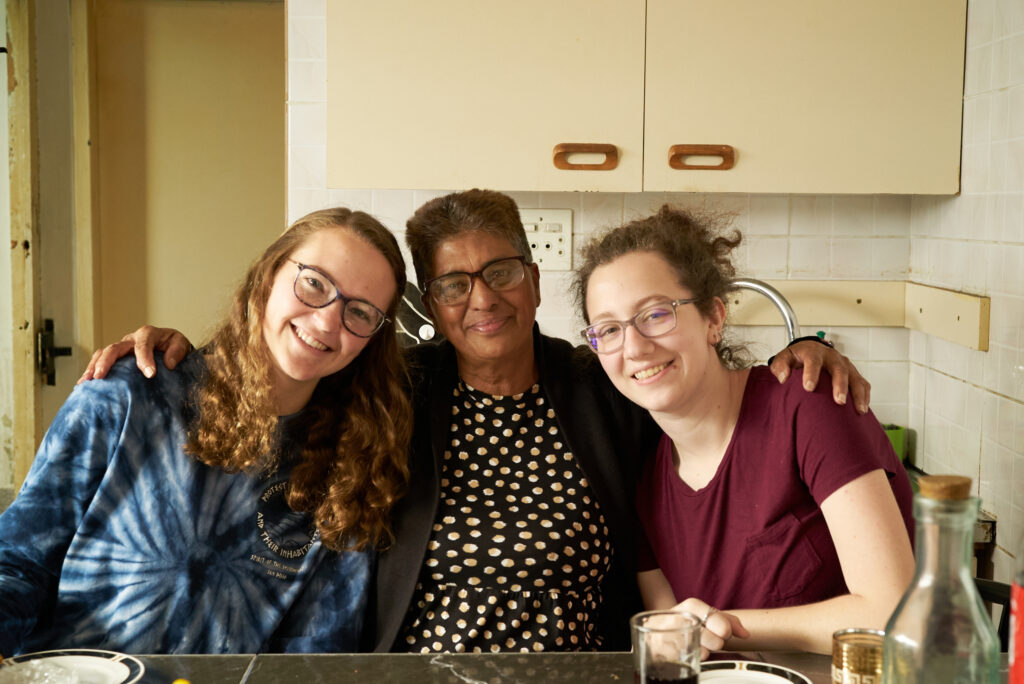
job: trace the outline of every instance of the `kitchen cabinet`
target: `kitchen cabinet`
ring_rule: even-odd
[[[825,0],[711,0],[705,1],[647,0],[644,190],[732,192],[950,194],[958,192],[966,19],[966,0],[864,0],[857,2]],[[725,144],[736,149],[735,165],[729,170],[674,170],[666,163],[670,146],[690,143]]]
[[[855,4],[831,0],[587,0],[524,0],[514,3],[450,0],[431,2],[327,0],[327,178],[329,187],[426,188],[489,187],[504,190],[692,191],[723,192],[952,194],[958,191],[966,11],[966,0],[864,0]],[[600,153],[568,155],[569,168],[559,168],[558,149],[568,143],[607,145],[617,158]]]
[[[644,0],[518,0],[509,3],[486,0],[445,0],[426,2],[395,0],[329,0],[327,4],[327,179],[329,188],[465,188],[641,191],[643,157]],[[608,171],[562,171],[553,165],[553,147],[559,143],[613,143],[619,150],[618,168]]]

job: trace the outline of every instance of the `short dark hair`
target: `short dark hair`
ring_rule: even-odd
[[[532,263],[532,255],[516,203],[510,196],[491,190],[473,189],[467,191],[449,194],[429,201],[422,205],[407,222],[406,241],[410,249],[419,287],[423,291],[425,282],[436,275],[431,272],[437,247],[446,240],[465,233],[484,232],[498,235],[508,240],[518,254],[526,258],[527,263]]]
[[[595,269],[633,252],[650,252],[662,257],[676,274],[679,284],[688,289],[696,300],[694,304],[703,316],[710,316],[715,296],[727,304],[729,292],[735,289],[731,282],[736,272],[728,255],[742,242],[742,233],[734,229],[729,237],[723,234],[731,219],[730,214],[681,210],[666,204],[654,215],[633,221],[592,239],[583,247],[581,264],[575,271],[572,289],[575,302],[585,321],[590,323],[586,308],[586,296],[590,277]],[[724,339],[715,346],[719,357],[728,367],[741,367],[749,364],[745,346],[729,342]]]

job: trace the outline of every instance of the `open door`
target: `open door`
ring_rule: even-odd
[[[35,372],[34,335],[39,315],[37,280],[38,267],[37,180],[38,167],[35,89],[34,30],[34,3],[29,0],[6,0],[8,77],[7,94],[10,206],[10,284],[9,295],[12,325],[11,381],[13,402],[12,421],[13,478],[15,489],[19,488],[32,461],[41,429],[40,383]]]
[[[90,3],[67,0],[39,3],[26,0],[6,0],[8,27],[8,139],[10,154],[10,290],[0,289],[10,302],[12,339],[11,358],[13,485],[17,491],[27,474],[42,435],[73,386],[89,354],[95,346],[93,282],[93,170],[94,164]]]

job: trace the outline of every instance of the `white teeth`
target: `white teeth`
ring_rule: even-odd
[[[325,345],[303,333],[298,327],[294,328],[296,334],[304,343],[313,348],[322,351],[327,351],[329,348]]]
[[[665,368],[669,365],[666,363],[653,367],[652,367],[639,371],[632,376],[636,379],[643,380],[655,375]]]

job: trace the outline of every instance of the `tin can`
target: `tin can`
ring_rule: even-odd
[[[833,684],[882,684],[882,657],[884,632],[879,630],[861,629],[855,628],[836,631],[833,635],[832,660],[831,672]]]

